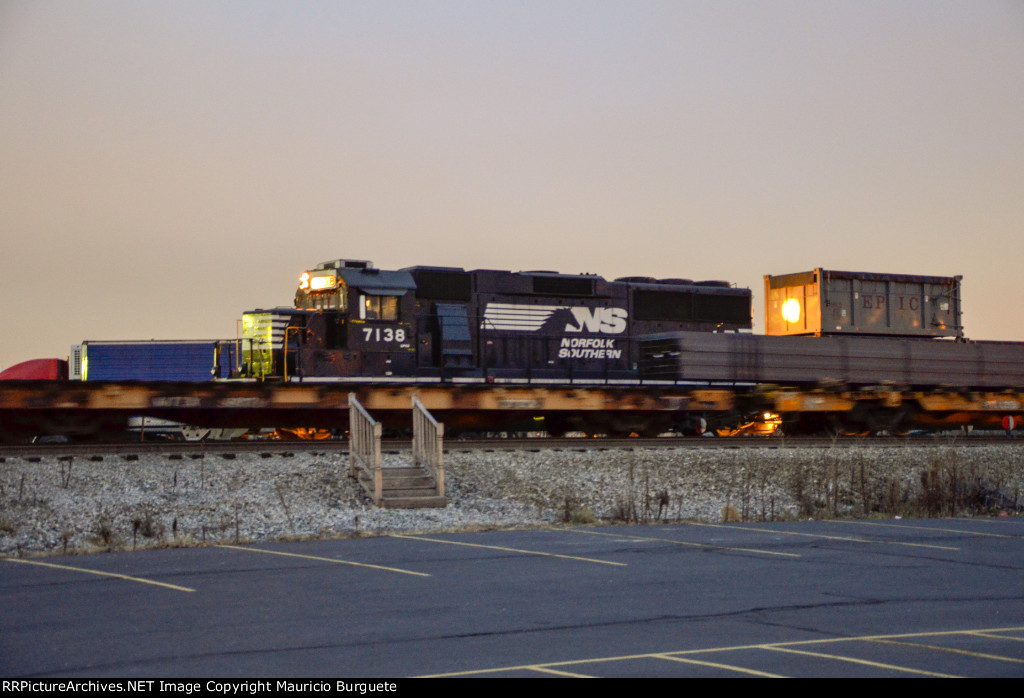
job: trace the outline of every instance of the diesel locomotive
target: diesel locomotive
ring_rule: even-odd
[[[237,348],[237,375],[262,379],[422,382],[638,382],[640,336],[671,331],[736,332],[751,329],[751,291],[722,281],[628,277],[610,281],[593,274],[570,275],[547,271],[516,272],[420,266],[391,271],[376,269],[371,262],[340,259],[322,263],[302,273],[293,307],[245,312]]]

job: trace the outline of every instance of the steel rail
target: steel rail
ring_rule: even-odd
[[[721,438],[677,437],[645,438],[556,438],[450,439],[445,442],[444,452],[511,450],[552,450],[603,451],[617,449],[736,449],[765,448],[769,449],[834,448],[923,447],[929,448],[997,446],[1008,448],[1024,448],[1024,438],[1016,439],[1001,436],[973,435],[960,437],[925,436],[921,437],[735,437]],[[255,453],[267,457],[287,457],[299,452],[348,455],[348,440],[293,441],[271,440],[186,442],[167,441],[112,443],[0,445],[0,458],[84,458],[110,456],[166,455],[169,459],[214,456],[230,458],[232,454]],[[411,450],[410,440],[385,439],[382,443],[383,453],[397,453]]]

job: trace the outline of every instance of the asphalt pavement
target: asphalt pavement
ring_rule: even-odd
[[[1024,676],[1024,518],[981,518],[591,527],[417,535],[214,547],[0,561],[0,675],[6,677],[180,677],[637,676]]]

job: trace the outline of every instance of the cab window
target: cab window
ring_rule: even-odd
[[[398,305],[399,298],[394,296],[363,295],[360,313],[360,319],[375,320],[395,321],[399,320]]]

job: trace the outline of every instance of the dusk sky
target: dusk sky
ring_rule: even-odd
[[[242,311],[291,304],[300,271],[334,258],[367,259],[388,270],[415,264],[725,280],[754,290],[755,332],[764,331],[762,276],[824,268],[910,274],[963,275],[964,325],[971,339],[1024,339],[1024,41],[1024,0],[537,1],[236,1],[0,0],[0,369],[34,357],[66,357],[70,345],[86,339],[230,339]]]

